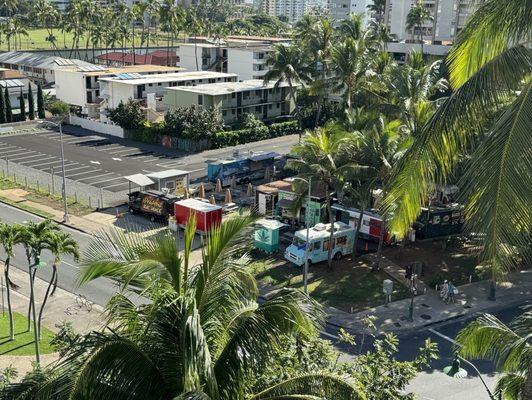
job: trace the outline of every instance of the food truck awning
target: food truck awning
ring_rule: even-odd
[[[146,176],[142,174],[135,174],[133,175],[123,177],[130,182],[135,184],[139,186],[147,186],[156,183]]]

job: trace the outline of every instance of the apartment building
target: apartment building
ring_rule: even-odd
[[[272,16],[280,17],[281,16],[287,17],[289,22],[294,23],[301,19],[305,12],[306,6],[306,0],[262,0],[260,3],[260,10]]]
[[[67,59],[56,56],[51,56],[45,53],[33,52],[26,52],[13,51],[0,54],[0,67],[18,71],[22,73],[33,81],[45,84],[55,82],[55,74],[57,70],[65,68],[80,67],[88,67],[94,65],[85,61],[74,59]]]
[[[100,120],[106,120],[107,108],[116,108],[120,102],[126,102],[131,99],[140,102],[143,108],[149,109],[155,112],[162,112],[167,109],[162,100],[167,88],[173,87],[190,86],[205,84],[211,84],[229,82],[236,82],[237,78],[237,74],[222,73],[207,71],[193,71],[187,72],[148,75],[139,77],[131,74],[127,74],[123,76],[104,77],[99,79],[100,89],[100,96],[103,100],[100,104]]]
[[[56,71],[56,97],[61,100],[77,108],[77,115],[98,119],[100,115],[100,102],[103,100],[100,95],[100,84],[99,79],[106,77],[117,77],[125,79],[141,78],[142,76],[155,74],[174,73],[178,72],[183,69],[176,67],[172,67],[152,65],[142,65],[128,66],[116,68],[102,66],[93,65],[86,67],[74,67],[62,69]]]
[[[433,18],[433,21],[428,21],[423,25],[421,29],[423,40],[437,45],[444,44],[442,45],[450,44],[455,40],[457,35],[464,26],[467,19],[472,12],[473,0],[423,0],[423,6],[429,11]],[[419,33],[413,29],[407,29],[406,24],[406,18],[412,6],[416,4],[416,0],[387,0],[384,20],[390,30],[390,34],[396,37],[400,41],[405,41],[409,42],[418,40]]]
[[[236,73],[241,80],[262,79],[269,69],[269,67],[266,62],[268,56],[273,50],[273,46],[269,45],[249,45],[251,46],[239,47],[229,47],[227,54],[227,68],[229,72]]]
[[[197,43],[184,43],[179,45],[179,65],[184,68],[191,71],[204,71],[227,72],[227,44],[223,43],[219,45],[211,43],[201,42],[199,38]]]
[[[226,124],[231,125],[237,122],[244,114],[249,113],[253,114],[259,119],[266,121],[274,120],[291,115],[295,107],[294,103],[290,100],[288,84],[282,82],[276,89],[273,83],[264,85],[262,80],[246,80],[248,81],[205,84],[196,86],[180,87],[168,87],[163,100],[169,110],[181,107],[198,106],[208,108],[215,108],[219,109]]]
[[[367,22],[370,17],[367,9],[368,5],[373,4],[373,0],[329,0],[328,6],[329,8],[329,13],[331,20],[333,20],[335,24],[339,24],[343,20],[348,19],[353,14],[358,14],[362,15],[364,21]]]

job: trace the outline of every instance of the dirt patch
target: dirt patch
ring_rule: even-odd
[[[472,244],[465,241],[458,240],[446,241],[442,240],[440,241],[417,242],[411,244],[406,247],[391,247],[384,250],[383,253],[387,258],[402,267],[418,262],[422,263],[422,273],[420,277],[428,286],[433,287],[437,284],[441,284],[445,279],[450,280],[457,286],[482,279],[475,269],[477,265],[477,258]]]

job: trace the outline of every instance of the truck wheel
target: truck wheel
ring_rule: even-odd
[[[341,260],[342,257],[342,253],[341,252],[337,252],[334,256],[334,259],[338,261]]]

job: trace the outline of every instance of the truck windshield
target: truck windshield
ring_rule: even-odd
[[[294,236],[292,244],[298,247],[303,246],[306,244],[306,241],[297,237],[298,236]]]

